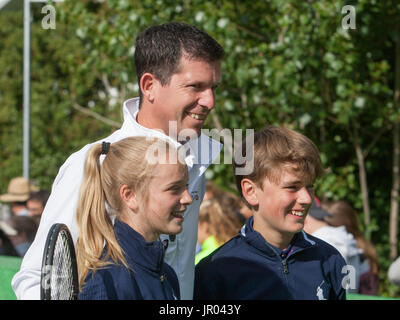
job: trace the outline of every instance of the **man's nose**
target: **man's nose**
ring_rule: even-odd
[[[198,102],[201,106],[206,108],[210,111],[214,108],[215,102],[215,94],[213,89],[212,88],[208,88],[202,92]]]

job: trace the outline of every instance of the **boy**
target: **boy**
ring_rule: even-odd
[[[239,175],[237,170],[240,166],[234,162],[236,183],[241,196],[253,213],[241,230],[239,234],[202,261],[196,267],[194,296],[198,299],[345,299],[345,290],[342,285],[344,274],[345,261],[337,250],[329,244],[302,231],[305,218],[314,200],[313,185],[316,178],[322,175],[323,169],[317,148],[308,138],[292,130],[272,126],[268,126],[254,135],[254,146],[249,148],[254,166],[253,171],[246,175]],[[247,150],[245,139],[241,150]]]

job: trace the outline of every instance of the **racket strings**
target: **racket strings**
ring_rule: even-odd
[[[76,285],[73,281],[73,259],[68,242],[68,238],[66,232],[61,231],[58,237],[56,245],[54,252],[51,281],[51,300],[70,300],[74,298],[75,289],[75,285]]]

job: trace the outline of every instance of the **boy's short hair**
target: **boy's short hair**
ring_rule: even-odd
[[[241,186],[241,182],[243,178],[247,178],[254,182],[258,187],[262,188],[265,177],[276,183],[279,183],[282,172],[286,170],[292,171],[296,176],[307,181],[314,182],[316,178],[321,177],[324,171],[318,150],[314,143],[307,137],[293,130],[286,128],[269,125],[254,134],[254,139],[244,138],[242,144],[240,151],[245,150],[252,154],[245,154],[246,162],[240,165],[234,160],[233,165],[237,188],[246,205],[251,208],[243,196]],[[253,161],[253,171],[246,175],[237,174],[237,168],[242,168],[246,165],[247,161]],[[246,146],[250,141],[254,143],[253,147]],[[235,155],[234,159],[243,158]]]

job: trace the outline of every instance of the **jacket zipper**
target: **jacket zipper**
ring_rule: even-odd
[[[280,255],[281,261],[283,266],[283,270],[285,274],[288,274],[289,273],[287,261],[287,254],[283,252]]]
[[[166,294],[165,285],[165,281],[167,277],[167,274],[163,273],[160,276],[160,280],[164,296],[164,297],[168,296]]]
[[[283,270],[285,274],[288,274],[289,272],[287,264],[287,260],[285,258],[283,261],[282,259]]]

